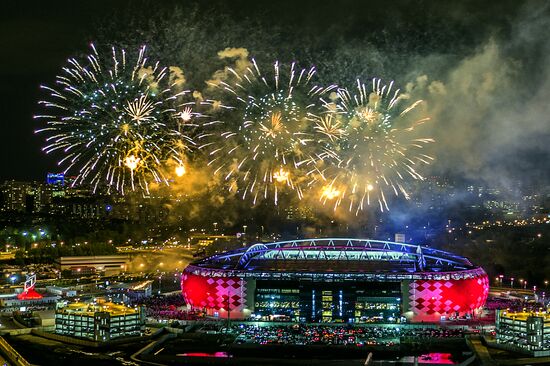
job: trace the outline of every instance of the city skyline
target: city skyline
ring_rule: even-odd
[[[41,126],[31,118],[40,111],[35,102],[43,97],[38,86],[52,80],[59,68],[67,58],[84,52],[90,40],[116,44],[128,33],[123,27],[105,20],[105,7],[98,3],[89,5],[80,5],[69,10],[63,7],[55,8],[39,5],[29,12],[24,7],[15,5],[4,25],[18,31],[21,43],[16,42],[5,34],[4,42],[13,57],[5,58],[2,71],[12,87],[3,91],[2,100],[6,102],[5,116],[10,126],[6,129],[10,136],[2,146],[5,168],[0,173],[0,179],[38,180],[47,172],[56,172],[60,170],[52,159],[41,153],[42,139],[32,133]],[[435,8],[435,14],[441,14],[458,27],[453,31],[437,23],[431,24],[417,16],[421,8],[414,8],[413,16],[403,19],[403,24],[395,25],[378,21],[377,26],[384,30],[390,38],[385,40],[370,36],[375,46],[365,60],[368,68],[365,75],[347,75],[352,78],[359,76],[372,76],[379,73],[391,75],[394,65],[387,66],[382,62],[376,67],[372,58],[382,56],[398,27],[419,27],[427,32],[424,36],[414,35],[403,41],[406,57],[419,57],[427,51],[410,51],[415,44],[432,45],[429,51],[442,57],[450,53],[460,54],[462,67],[475,67],[474,63],[485,58],[487,62],[495,62],[499,75],[512,81],[511,75],[519,76],[513,82],[533,86],[533,96],[525,95],[534,102],[543,97],[546,89],[544,67],[538,83],[527,72],[530,66],[544,65],[544,54],[536,54],[527,61],[517,51],[536,44],[544,49],[544,42],[538,38],[539,29],[544,23],[544,16],[529,23],[526,15],[535,4],[527,3],[522,6],[515,2],[510,2],[502,9],[500,17],[488,17],[486,9],[472,5],[454,6],[455,13],[470,12],[472,19],[483,19],[473,27],[464,19],[459,21],[442,8]],[[536,116],[529,112],[515,116],[506,125],[478,131],[482,134],[499,134],[502,126],[506,132],[513,124],[530,133],[522,134],[515,128],[510,131],[510,137],[517,136],[517,142],[510,140],[502,145],[490,136],[485,136],[487,147],[481,147],[477,167],[471,165],[469,156],[460,157],[461,153],[469,153],[461,147],[445,153],[435,154],[435,173],[499,184],[506,188],[509,179],[539,184],[548,180],[545,162],[548,154],[542,142],[548,134],[542,111],[538,112]],[[330,18],[322,6],[311,11],[306,3],[295,6],[294,17],[305,21],[307,32],[317,31],[315,23],[307,13],[312,11],[315,16],[328,20],[333,27],[342,25],[346,16],[345,10]],[[420,69],[407,67],[409,75],[392,75],[403,83],[439,81],[450,83],[449,76],[439,71],[432,77],[429,63],[420,62]],[[455,32],[459,29],[465,30],[468,36],[453,46],[439,42],[430,31],[440,30],[440,37],[456,40]],[[523,45],[517,45],[513,42],[504,48],[499,39],[505,39],[517,29],[522,29]],[[135,7],[123,2],[113,9],[117,12],[128,11],[130,20]],[[348,28],[357,27],[361,21],[373,21],[372,17],[355,15]],[[263,22],[262,11],[252,6],[249,15]],[[436,125],[444,127],[450,118],[433,116]],[[367,35],[363,31],[348,37],[351,43]],[[106,39],[104,31],[115,28],[113,40]],[[158,8],[160,12],[176,5],[169,2]],[[407,11],[407,6],[395,8],[396,15]],[[370,11],[374,14],[384,12],[382,8],[376,7]],[[35,54],[42,55],[40,63],[33,62]],[[428,81],[414,80],[423,74],[428,77]],[[41,24],[43,30],[39,33],[32,24]],[[494,97],[494,101],[483,99],[490,106],[499,99]],[[265,52],[260,45],[257,52],[250,50],[251,54]],[[228,17],[235,17],[233,10],[227,10]],[[444,138],[438,142],[439,147],[447,143]],[[150,44],[156,54],[159,45]],[[285,21],[284,16],[273,24],[275,25]],[[18,159],[7,159],[14,152]],[[75,25],[79,17],[86,20]],[[496,95],[502,94],[499,89],[494,88]],[[474,149],[480,149],[479,144],[473,144]],[[511,68],[515,61],[520,67]],[[479,122],[472,120],[473,126],[477,126]],[[532,134],[530,124],[537,132]],[[68,12],[77,11],[73,17]],[[448,131],[452,133],[453,128],[451,124]],[[349,2],[350,7],[359,6]],[[75,32],[65,32],[71,28]],[[32,37],[33,32],[40,37]],[[432,84],[433,89],[440,84]],[[426,171],[431,174],[429,166]]]

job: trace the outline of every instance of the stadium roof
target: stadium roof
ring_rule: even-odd
[[[191,267],[197,268],[226,270],[247,272],[255,271],[316,272],[355,273],[365,272],[380,273],[448,272],[473,269],[477,268],[466,258],[443,251],[417,245],[378,240],[347,238],[325,238],[321,239],[308,239],[267,243],[259,243],[248,247],[219,254],[192,263]]]

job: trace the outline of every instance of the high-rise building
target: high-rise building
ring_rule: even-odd
[[[34,200],[30,196],[34,195],[33,185],[28,182],[12,181],[5,181],[1,188],[3,199],[3,207],[0,208],[2,211],[31,212],[33,211]]]
[[[65,175],[62,173],[48,173],[47,176],[46,181],[48,185],[53,185],[64,186],[65,184]]]

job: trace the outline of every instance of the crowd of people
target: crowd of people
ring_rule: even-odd
[[[233,327],[233,331],[238,333],[235,343],[251,343],[264,345],[271,344],[316,345],[352,345],[356,346],[371,345],[383,345],[390,346],[399,343],[400,337],[435,338],[463,337],[463,331],[458,329],[414,328],[382,327],[322,326],[318,325],[305,325],[261,326],[241,324]]]
[[[509,309],[513,311],[518,311],[525,307],[525,302],[519,299],[515,298],[489,297],[486,302],[485,308],[489,310],[505,309]]]
[[[161,320],[165,319],[170,320],[196,320],[202,315],[195,311],[187,309],[183,296],[179,295],[171,295],[169,296],[155,296],[142,299],[135,304],[143,305],[145,310],[146,316],[155,320]]]
[[[459,337],[459,338],[464,336],[464,330],[456,328],[451,329],[449,328],[413,328],[409,329],[400,329],[400,337],[413,337],[422,339],[427,338],[454,338]]]

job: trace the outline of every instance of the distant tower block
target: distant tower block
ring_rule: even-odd
[[[400,233],[396,233],[395,236],[395,242],[400,243],[405,243],[406,241],[406,239],[405,234]]]

